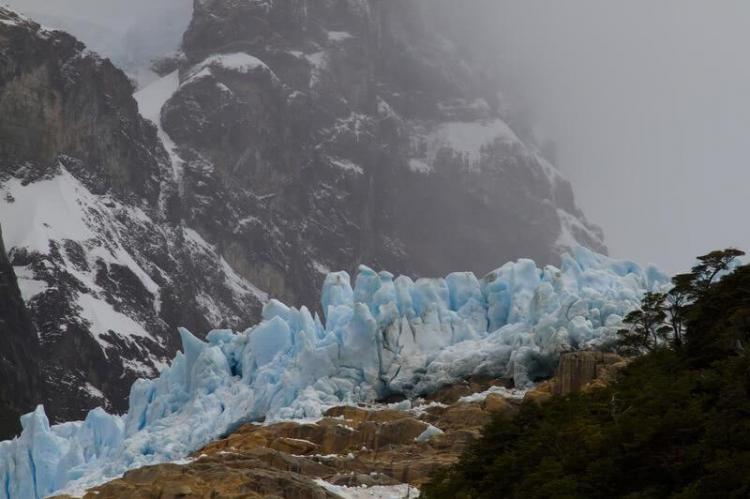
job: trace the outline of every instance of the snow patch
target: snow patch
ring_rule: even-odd
[[[501,396],[506,399],[518,401],[522,400],[528,391],[527,389],[508,389],[503,387],[494,386],[483,392],[477,393],[462,397],[458,401],[458,403],[464,403],[483,402],[490,394],[496,394]]]
[[[90,217],[85,213],[82,198],[91,198],[90,194],[73,176],[63,169],[61,175],[25,185],[18,179],[11,179],[2,187],[2,191],[12,195],[13,202],[5,195],[0,196],[0,223],[2,223],[4,239],[7,247],[26,248],[31,252],[48,253],[50,240],[61,240],[68,239],[83,241],[96,237],[85,221]]]
[[[331,269],[327,266],[316,260],[314,260],[313,263],[313,267],[316,271],[320,273],[320,274],[327,275],[331,272]]]
[[[186,85],[196,80],[212,75],[211,68],[219,68],[242,74],[248,74],[260,71],[265,72],[271,75],[275,82],[279,80],[271,69],[261,60],[246,53],[238,52],[239,53],[219,54],[213,55],[202,61],[191,68],[182,84]]]
[[[391,499],[418,498],[420,494],[419,489],[407,484],[403,484],[391,486],[353,487],[335,485],[318,478],[315,482],[325,489],[339,496],[343,499]]]
[[[341,42],[354,37],[348,32],[341,31],[329,31],[328,36],[329,40],[333,42]]]
[[[111,331],[121,337],[137,337],[153,339],[153,337],[145,330],[143,326],[124,314],[116,311],[113,306],[102,299],[98,299],[90,294],[80,294],[76,303],[81,307],[81,317],[90,323],[90,330],[93,335],[100,337],[107,335]]]
[[[326,53],[324,51],[321,51],[309,54],[306,54],[305,57],[311,65],[317,68],[321,68],[325,66],[327,57]]]
[[[13,267],[17,278],[17,282],[22,295],[23,300],[28,303],[32,298],[42,293],[48,289],[46,281],[36,280],[33,271],[27,267]]]
[[[83,389],[93,397],[99,399],[105,400],[106,398],[104,394],[97,388],[89,382],[88,382],[84,385]]]
[[[360,175],[364,175],[364,169],[359,165],[347,159],[337,158],[330,158],[331,164],[343,170],[354,173]]]
[[[149,219],[141,210],[124,206],[112,198],[95,196],[64,168],[60,166],[60,173],[53,177],[24,185],[19,179],[10,179],[2,188],[9,196],[0,195],[0,219],[9,248],[20,248],[47,255],[52,241],[61,246],[67,240],[76,241],[84,250],[88,270],[81,270],[78,265],[70,261],[67,251],[59,251],[60,267],[78,280],[86,291],[77,296],[78,316],[91,324],[91,332],[104,348],[110,346],[103,338],[111,329],[124,338],[149,338],[158,342],[142,325],[115,309],[105,298],[106,293],[96,282],[96,270],[99,264],[116,265],[128,268],[140,281],[144,288],[155,297],[154,308],[159,313],[160,288],[124,247],[120,234],[123,228],[115,225],[119,215],[126,213],[134,220]],[[25,268],[17,268],[23,297],[27,302],[47,289],[47,285],[35,279],[32,270]],[[139,366],[137,372],[150,375],[152,371],[147,367]],[[108,234],[104,240],[96,234]]]
[[[509,144],[521,143],[520,139],[505,122],[499,119],[482,122],[450,122],[441,124],[428,138],[429,157],[434,158],[438,151],[444,147],[450,148],[457,153],[464,155],[470,162],[477,162],[481,157],[481,148],[497,141]]]
[[[416,158],[409,159],[409,166],[410,170],[416,173],[424,174],[428,174],[433,172],[435,170],[431,166],[424,161]]]
[[[177,152],[177,146],[164,130],[161,121],[161,111],[166,102],[172,97],[180,86],[179,71],[174,72],[158,80],[139,91],[134,96],[142,116],[156,125],[159,138],[169,155],[174,179],[181,193],[182,191],[182,180],[184,173],[184,162]]]

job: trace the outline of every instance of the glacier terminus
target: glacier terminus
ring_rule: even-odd
[[[265,306],[261,323],[241,333],[225,330],[210,331],[204,341],[181,329],[182,350],[156,380],[138,380],[131,388],[129,411],[123,415],[109,414],[102,409],[93,409],[83,421],[50,426],[42,406],[22,417],[23,434],[13,441],[0,442],[0,498],[40,498],[59,491],[80,492],[139,466],[185,459],[190,453],[244,423],[319,417],[327,407],[343,404],[372,403],[394,393],[414,398],[472,375],[511,377],[517,387],[526,387],[552,374],[557,356],[564,351],[605,347],[614,339],[625,314],[637,307],[644,292],[667,286],[670,280],[653,266],[642,268],[634,263],[612,259],[578,247],[563,257],[561,266],[538,268],[531,259],[507,263],[480,280],[472,273],[454,273],[440,279],[413,279],[361,267],[353,285],[347,272],[330,273],[326,279],[322,294],[323,319],[305,307],[295,309],[273,300]]]

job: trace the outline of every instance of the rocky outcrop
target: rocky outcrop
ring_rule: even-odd
[[[50,172],[44,169],[61,162],[69,170],[84,180],[95,194],[112,192],[123,198],[143,200],[150,204],[156,203],[161,193],[160,179],[163,175],[166,156],[152,127],[139,117],[137,105],[132,98],[133,88],[127,77],[107,60],[85,52],[85,47],[73,37],[61,32],[44,30],[39,25],[0,9],[0,157],[3,161],[0,174],[24,176],[28,182]]]
[[[0,441],[14,436],[20,432],[19,416],[33,409],[35,403],[42,398],[42,389],[38,367],[35,362],[39,347],[36,334],[23,302],[14,271],[7,258],[0,229],[0,380]]]
[[[612,380],[615,373],[628,363],[617,354],[589,351],[567,353],[562,355],[553,379],[553,394],[561,396],[586,390],[605,385]]]
[[[524,401],[538,403],[545,401],[554,396],[564,396],[574,393],[591,390],[606,386],[614,380],[618,372],[627,366],[629,361],[615,354],[593,351],[582,351],[562,354],[553,378],[538,385],[526,394]]]
[[[267,425],[250,424],[242,427],[224,439],[212,443],[195,453],[191,462],[183,465],[169,464],[146,467],[128,472],[123,478],[90,490],[85,497],[98,498],[133,497],[191,498],[206,497],[334,497],[315,480],[321,479],[332,485],[362,488],[408,484],[417,487],[426,482],[432,473],[455,462],[470,443],[480,436],[482,427],[497,415],[512,416],[518,409],[519,394],[509,390],[473,396],[469,402],[455,396],[464,389],[449,387],[434,394],[435,399],[454,401],[450,404],[423,400],[415,403],[413,409],[409,403],[387,407],[336,407],[328,410],[323,418],[315,422],[289,422]],[[478,389],[505,384],[502,380],[475,380],[468,382]]]

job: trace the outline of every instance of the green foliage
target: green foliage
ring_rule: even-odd
[[[635,359],[612,385],[592,392],[553,399],[542,405],[524,404],[515,418],[498,417],[486,428],[483,437],[469,448],[459,463],[438,475],[424,488],[423,498],[580,498],[601,497],[658,498],[750,497],[750,353],[750,267],[740,267],[722,278],[738,254],[734,249],[703,256],[691,273],[675,277],[675,290],[666,295],[646,295],[640,313],[629,317],[626,338],[646,354]]]
[[[627,327],[618,332],[619,340],[617,346],[618,350],[626,355],[638,355],[656,349],[666,340],[672,329],[667,323],[667,314],[665,303],[667,295],[663,293],[649,292],[643,297],[641,308],[630,312],[622,321]]]
[[[750,326],[750,267],[744,265],[715,284],[693,304],[687,309],[685,322],[687,327],[685,338],[687,355],[695,367],[703,367],[728,356],[745,353],[748,346]]]

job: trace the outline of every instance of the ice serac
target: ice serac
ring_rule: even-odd
[[[0,443],[0,498],[38,497],[56,490],[79,491],[138,466],[179,459],[246,421],[317,417],[329,406],[373,401],[394,393],[415,397],[470,375],[510,376],[520,387],[552,374],[557,356],[564,351],[605,347],[614,337],[624,315],[637,306],[644,292],[668,285],[668,278],[652,267],[643,269],[632,263],[614,260],[579,247],[563,258],[561,267],[538,268],[530,259],[506,264],[480,280],[471,273],[454,273],[443,279],[410,279],[362,267],[353,285],[345,272],[328,274],[321,294],[325,322],[305,308],[290,308],[275,300],[266,304],[261,323],[241,333],[215,329],[202,341],[183,328],[181,334],[183,350],[156,380],[137,380],[130,392],[130,411],[124,416],[110,415],[101,410],[92,411],[84,422],[50,426],[41,407],[23,419],[24,432],[19,439]]]

